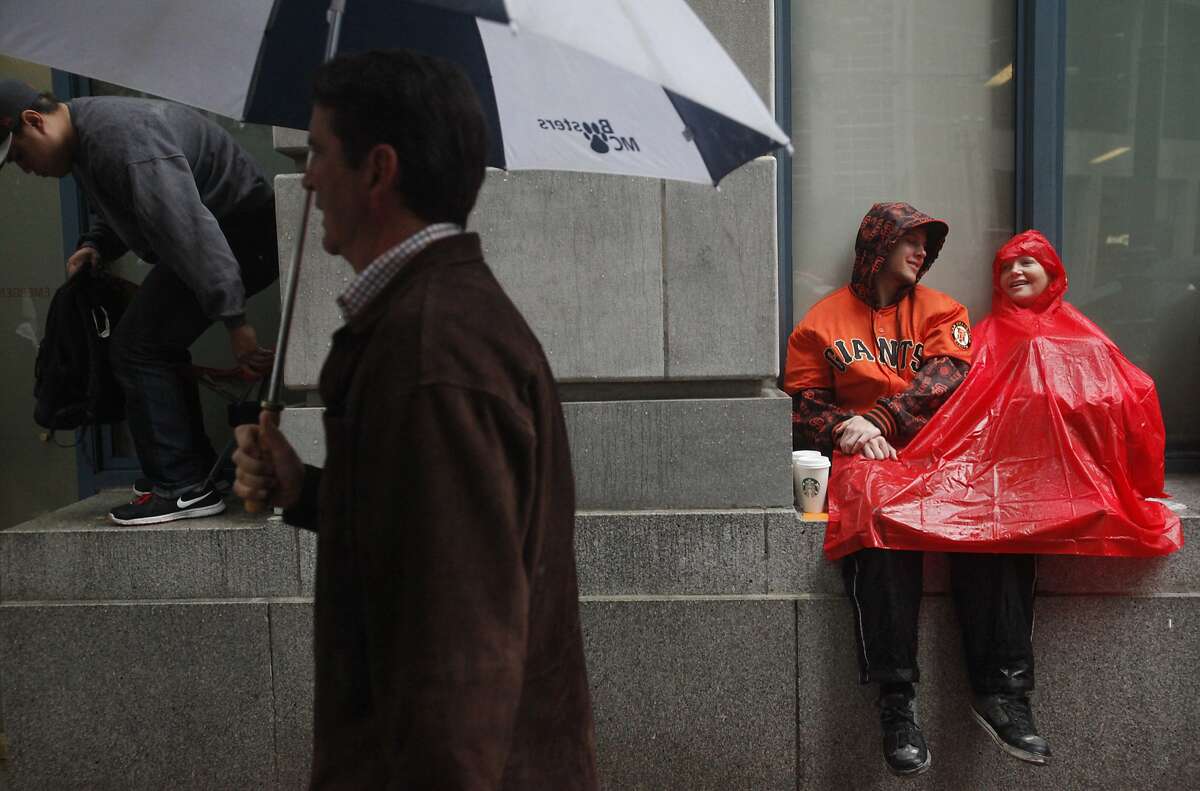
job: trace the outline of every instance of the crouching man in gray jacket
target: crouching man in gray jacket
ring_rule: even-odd
[[[126,397],[128,422],[145,478],[135,483],[133,503],[114,508],[109,517],[118,524],[151,524],[220,513],[225,508],[221,495],[205,479],[216,457],[204,429],[196,383],[183,373],[191,359],[187,348],[216,320],[228,330],[233,357],[248,376],[260,376],[270,369],[271,353],[259,347],[255,330],[245,319],[245,299],[272,283],[278,276],[273,190],[263,171],[224,129],[189,108],[165,102],[123,97],[80,98],[65,102],[16,80],[0,80],[0,165],[11,160],[27,173],[58,178],[73,175],[86,196],[95,218],[67,262],[68,274],[115,259],[130,250],[153,266],[113,333],[112,366]]]

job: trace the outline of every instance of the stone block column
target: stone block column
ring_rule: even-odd
[[[777,315],[776,306],[775,159],[756,160],[727,178],[720,191],[704,185],[666,184],[657,180],[565,173],[489,173],[470,227],[482,235],[487,261],[540,338],[561,387],[573,444],[581,509],[782,507],[791,504],[789,400],[775,389]],[[322,253],[319,212],[310,223],[285,378],[289,389],[313,390],[335,329],[342,323],[334,299],[353,275],[346,263]],[[291,235],[303,196],[299,175],[286,175],[276,179],[282,254],[287,257],[295,243]],[[284,429],[319,422],[315,411],[289,410]],[[318,431],[304,441],[320,458]]]

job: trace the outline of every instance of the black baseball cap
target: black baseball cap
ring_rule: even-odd
[[[32,107],[39,97],[41,93],[20,80],[4,79],[0,81],[0,169],[7,163],[9,150],[12,140],[12,131],[21,124],[20,116],[21,112]]]

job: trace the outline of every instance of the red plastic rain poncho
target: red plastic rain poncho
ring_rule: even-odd
[[[1096,325],[1063,299],[1068,279],[1058,255],[1043,234],[1029,230],[1006,242],[993,259],[993,313],[975,328],[975,358],[967,379],[894,461],[872,461],[859,456],[835,456],[830,484],[830,518],[824,549],[832,560],[863,548],[1129,556],[1163,555],[1180,548],[1183,540],[1179,518],[1163,505],[1144,498],[1164,496],[1164,428],[1153,380],[1130,362]],[[1044,292],[1027,308],[1019,308],[1000,290],[1000,264],[1025,255],[1035,258],[1051,278]]]

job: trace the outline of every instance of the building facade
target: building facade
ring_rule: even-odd
[[[1200,120],[1183,99],[1199,67],[1200,4],[1161,0],[689,0],[793,136],[796,153],[758,159],[730,175],[719,188],[588,174],[490,172],[470,226],[481,233],[489,262],[541,339],[561,386],[578,484],[577,550],[581,600],[603,782],[610,789],[890,788],[880,759],[871,693],[857,685],[849,611],[838,570],[820,555],[824,524],[799,520],[791,504],[789,400],[776,387],[786,333],[812,303],[848,279],[857,222],[875,200],[902,199],[949,221],[950,238],[928,282],[962,299],[976,321],[988,311],[991,254],[1014,230],[1036,226],[1060,243],[1075,301],[1159,381],[1172,451],[1182,464],[1200,436],[1194,394],[1200,329],[1195,290],[1200,157],[1190,157]],[[313,537],[239,513],[178,528],[122,530],[92,524],[109,494],[0,532],[0,718],[9,736],[9,766],[0,773],[15,788],[297,788],[307,777]],[[1200,736],[1193,709],[1200,682],[1183,670],[1200,652],[1199,554],[1187,549],[1163,563],[1054,558],[1042,564],[1037,639],[1040,722],[1062,760],[1036,773],[1007,759],[969,722],[954,614],[945,596],[945,568],[931,559],[924,607],[922,711],[937,759],[931,783],[944,788],[1197,787],[1200,764],[1184,746]],[[348,266],[323,254],[312,223],[286,376],[292,403],[283,426],[311,462],[323,458],[316,375],[339,319],[333,298],[350,279]],[[280,164],[276,182],[281,258],[292,250],[302,192],[295,168]],[[291,158],[303,157],[303,136],[288,130],[247,131]],[[101,472],[122,476],[119,440],[101,455]],[[73,493],[55,492],[24,515],[63,505]],[[1140,735],[1095,745],[1097,728]],[[1177,492],[1199,506],[1194,485],[1176,478]],[[8,373],[13,380],[32,367],[31,356]]]

